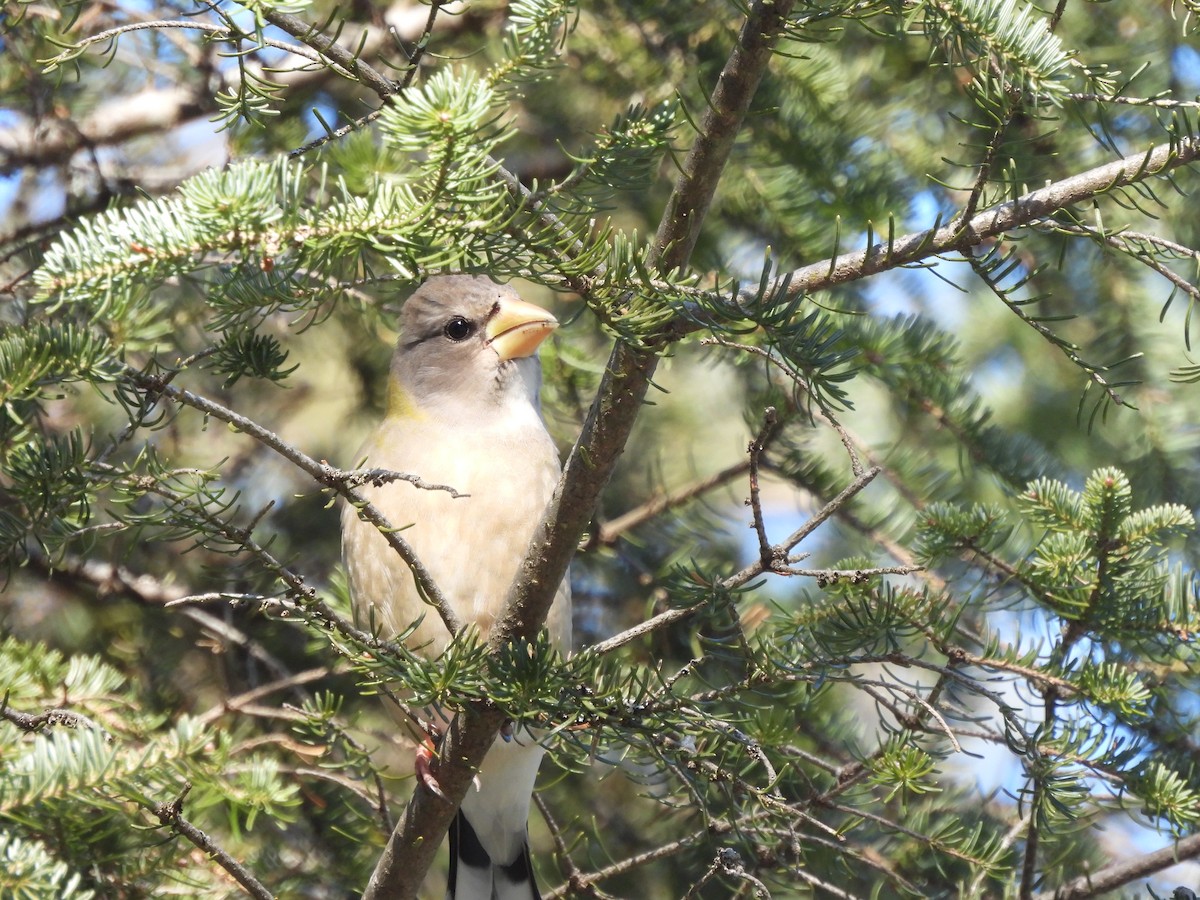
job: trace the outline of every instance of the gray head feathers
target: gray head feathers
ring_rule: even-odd
[[[545,311],[521,300],[515,290],[482,276],[454,275],[429,278],[407,301],[401,315],[401,333],[391,367],[393,397],[389,403],[389,415],[415,411],[438,417],[469,418],[508,404],[537,405],[541,371],[534,353],[543,336],[558,323]]]

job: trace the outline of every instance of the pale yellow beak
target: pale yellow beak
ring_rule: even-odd
[[[499,301],[500,310],[488,319],[485,329],[486,338],[502,361],[532,356],[544,340],[559,324],[555,317],[539,306],[517,299],[504,299]]]

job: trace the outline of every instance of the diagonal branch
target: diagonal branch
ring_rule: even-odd
[[[142,605],[170,607],[195,595],[174,577],[167,583],[144,573],[135,573],[122,566],[87,558],[69,555],[57,557],[52,561],[40,548],[31,547],[28,556],[28,564],[45,578],[69,580],[76,588],[89,585],[100,597],[122,596]],[[181,614],[203,630],[212,634],[225,645],[237,646],[263,666],[277,679],[289,678],[293,673],[261,644],[231,622],[190,604],[181,607]],[[307,694],[297,691],[296,699],[303,702]]]
[[[395,480],[406,480],[422,489],[448,491],[453,497],[463,496],[449,486],[429,484],[412,475],[376,470],[346,472],[315,460],[283,441],[278,436],[249,419],[210,400],[169,384],[166,379],[128,368],[125,375],[150,396],[162,396],[231,425],[282,456],[309,475],[318,483],[336,492],[358,511],[358,515],[375,526],[391,547],[407,565],[423,598],[436,610],[450,633],[458,633],[462,628],[462,622],[411,547],[387,519],[357,488],[366,481],[381,482]]]
[[[670,492],[657,494],[635,508],[601,524],[593,536],[582,543],[580,549],[590,549],[594,546],[613,546],[622,535],[670,510],[689,502],[727,484],[748,473],[750,468],[749,460],[741,460],[691,484]]]
[[[969,248],[1014,229],[1040,223],[1064,208],[1174,170],[1200,159],[1200,135],[1188,135],[1051,184],[980,212],[964,223],[954,219],[950,224],[903,236],[887,242],[878,242],[861,251],[841,255],[802,267],[776,279],[768,288],[769,293],[783,301],[921,261],[951,251],[968,252]],[[751,288],[739,293],[739,300],[749,302],[755,299],[758,290]]]
[[[394,4],[383,13],[390,24],[389,31],[370,25],[357,32],[342,32],[342,38],[357,44],[357,53],[351,54],[317,34],[308,39],[312,28],[294,17],[270,12],[280,18],[280,27],[302,43],[289,43],[258,34],[241,32],[227,21],[219,25],[194,19],[133,21],[84,37],[47,63],[62,64],[98,45],[108,44],[136,31],[201,31],[210,40],[246,43],[253,48],[269,47],[290,53],[296,59],[275,63],[269,68],[243,60],[253,73],[291,90],[315,87],[335,74],[344,78],[361,77],[372,88],[390,83],[365,61],[379,57],[391,35],[418,45],[406,70],[406,80],[411,77],[427,43],[434,17],[447,6],[446,2],[433,3],[428,13],[416,5]],[[34,123],[17,120],[0,129],[0,174],[10,173],[25,165],[39,167],[65,162],[84,147],[118,144],[147,133],[165,132],[193,118],[212,112],[212,103],[203,89],[193,88],[155,88],[106,102],[69,128],[63,120]],[[237,91],[241,66],[215,73],[223,89]],[[444,17],[440,29],[464,28],[462,17]],[[303,149],[310,149],[329,140],[325,135]],[[357,59],[357,70],[343,65]],[[312,65],[329,59],[333,66]]]
[[[792,549],[819,526],[838,512],[882,471],[878,466],[864,472],[782,542],[771,548],[768,557],[787,557]],[[637,624],[622,632],[587,648],[585,653],[597,656],[607,654],[632,641],[652,632],[689,618],[708,605],[706,600],[696,604],[669,609]],[[735,591],[768,571],[767,565],[760,559],[721,581],[717,586],[724,591]],[[908,574],[919,569],[914,566],[904,566],[899,574]]]
[[[294,16],[263,5],[256,10],[266,21],[300,40],[305,44],[342,69],[352,74],[384,100],[398,91],[398,84],[387,78],[364,60],[361,52],[351,52],[319,31],[313,26]]]
[[[142,801],[142,805],[150,808],[163,826],[182,836],[214,861],[234,879],[246,893],[257,900],[273,900],[274,896],[249,870],[209,836],[183,816],[183,803],[191,788],[191,783],[185,783],[181,794],[174,801],[151,804],[147,801]]]
[[[1078,900],[1095,897],[1151,875],[1184,861],[1200,857],[1200,835],[1191,835],[1153,852],[1117,862],[1062,885],[1055,890],[1045,892],[1037,895],[1037,900]]]

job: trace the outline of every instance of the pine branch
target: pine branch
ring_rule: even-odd
[[[296,38],[345,71],[353,74],[366,86],[372,90],[382,99],[386,100],[395,94],[399,88],[399,83],[385,77],[363,59],[361,51],[350,52],[335,41],[324,35],[313,26],[294,16],[263,5],[255,10],[268,22]],[[435,3],[435,8],[441,4]]]
[[[732,833],[747,836],[763,835],[769,845],[794,842],[798,836],[794,828],[786,830],[764,827],[761,812],[737,818],[734,822],[715,819],[699,830],[654,849],[633,855],[588,873],[577,872],[564,884],[544,894],[544,900],[562,900],[575,896],[607,896],[599,892],[597,885],[615,877],[625,875],[642,867],[680,855],[699,845]],[[881,877],[901,889],[919,895],[919,890],[869,847],[859,849],[848,845],[845,835],[837,835],[837,840],[824,838],[814,834],[803,834],[803,843],[816,845],[832,855],[846,856],[878,872]],[[833,896],[856,897],[812,876],[804,880],[827,890]],[[802,877],[803,868],[794,867],[790,874]]]
[[[232,697],[223,697],[217,705],[195,717],[199,724],[207,726],[226,715],[243,711],[259,699],[284,690],[294,690],[299,687],[328,677],[334,671],[328,666],[320,666],[295,673],[255,687]],[[276,716],[281,715],[280,709],[272,708],[271,713]],[[293,719],[298,717],[288,716]]]
[[[0,175],[28,165],[43,166],[66,161],[82,149],[119,144],[144,134],[164,132],[211,110],[211,103],[191,89],[170,88],[149,90],[106,103],[71,128],[36,129],[19,122],[0,129]],[[47,63],[51,67],[65,64],[95,46],[108,44],[134,32],[182,29],[202,32],[212,40],[239,42],[281,50],[309,63],[321,63],[329,56],[308,42],[291,43],[240,30],[226,17],[225,24],[188,20],[151,20],[126,23],[83,38]],[[311,89],[335,76],[356,77],[336,60],[332,66],[318,65],[284,71],[277,60],[270,66],[270,80],[290,90]],[[405,16],[396,36],[418,45],[409,63],[408,75],[400,84],[401,90],[415,72],[428,41],[432,22],[444,2],[433,3],[422,27],[416,24],[414,17]],[[356,57],[365,71],[384,48],[390,36],[388,32],[368,24],[361,33],[343,35],[356,45]],[[239,77],[252,76],[264,77],[265,66],[243,73],[244,64],[213,72],[226,92],[237,93]],[[371,120],[373,116],[340,130],[332,136],[337,138]],[[301,153],[326,143],[331,137],[326,135],[296,152]],[[452,17],[448,28],[462,28],[463,17]]]
[[[68,50],[46,62],[49,71],[78,56],[94,44],[111,42],[126,34],[144,30],[162,30],[175,29],[198,30],[218,39],[238,41],[252,39],[251,35],[237,30],[227,25],[218,25],[192,20],[150,20],[123,24],[89,36],[72,45]],[[279,49],[314,62],[323,62],[321,54],[307,47],[276,40],[264,36],[252,38],[260,46]],[[341,75],[349,74],[343,69],[334,68]]]
[[[736,827],[750,824],[754,817],[748,816],[733,826],[719,822],[712,822],[709,826],[670,843],[611,864],[602,869],[574,878],[562,887],[545,893],[543,900],[561,900],[581,892],[586,897],[596,884],[661,860],[670,858],[717,835],[728,833]]]
[[[749,496],[748,503],[752,512],[752,525],[758,541],[759,561],[767,571],[774,571],[780,566],[786,564],[787,557],[786,550],[781,554],[772,546],[768,537],[762,511],[759,471],[762,463],[762,458],[770,441],[777,434],[779,424],[777,410],[773,407],[767,407],[764,411],[762,427],[747,447],[749,468]]]
[[[405,480],[422,489],[448,491],[453,496],[461,496],[450,486],[428,484],[416,476],[405,473],[382,472],[375,470],[346,472],[316,461],[258,424],[214,402],[169,384],[166,379],[128,368],[126,375],[143,390],[154,396],[163,396],[232,425],[283,457],[310,476],[318,483],[336,492],[355,508],[359,515],[374,526],[410,569],[422,595],[435,609],[452,635],[462,630],[462,622],[411,547],[388,520],[356,487],[368,480],[380,483],[389,480]]]
[[[448,0],[433,0],[429,4],[429,11],[419,35],[409,35],[409,40],[415,40],[415,49],[410,55],[404,77],[396,84],[396,92],[404,91],[411,85],[419,70],[432,36],[434,26],[440,12]],[[293,150],[288,154],[289,158],[296,158],[323,146],[328,142],[338,140],[376,120],[384,112],[381,107],[306,144]]]
[[[1034,7],[1018,4],[1016,0],[932,0],[927,9],[927,30],[944,38],[952,62],[972,68],[984,69],[986,74],[976,71],[975,87],[987,101],[994,100],[994,92],[1009,88],[1015,80],[1023,91],[1055,97],[1065,92],[1065,75],[1071,59],[1053,32],[1057,17],[1049,22],[1038,18]]]
[[[183,802],[192,787],[186,783],[180,796],[170,803],[160,803],[154,806],[152,810],[162,824],[182,836],[212,859],[241,885],[246,892],[257,900],[273,900],[274,896],[251,872],[218,844],[207,834],[188,821],[182,814]]]
[[[1200,251],[1159,236],[1147,233],[1124,230],[1117,232],[1108,232],[1103,229],[1055,222],[1053,229],[1064,234],[1088,238],[1123,254],[1164,278],[1176,290],[1186,295],[1192,304],[1200,303],[1200,287],[1176,272],[1160,257],[1178,259],[1189,259],[1194,263],[1200,263]],[[1190,347],[1190,317],[1184,323],[1184,342]]]
[[[358,647],[377,649],[390,654],[403,655],[394,642],[386,641],[356,627],[329,606],[305,580],[302,575],[285,565],[263,545],[258,543],[245,529],[235,526],[214,513],[202,502],[190,510],[200,522],[206,537],[220,539],[237,550],[247,552],[257,560],[263,569],[287,587],[286,597],[261,597],[260,608],[276,612],[285,618],[294,614],[323,629],[333,628]],[[189,500],[178,492],[152,478],[130,476],[114,467],[92,463],[95,469],[137,494],[155,494],[176,508],[188,508]]]
[[[1177,99],[1169,97],[1131,97],[1120,95],[1110,95],[1090,93],[1071,93],[1066,95],[1066,99],[1083,103],[1112,104],[1169,110],[1192,109],[1200,109],[1200,101]]]
[[[684,896],[682,900],[693,900],[700,896],[699,891],[709,881],[719,873],[726,877],[742,882],[743,887],[748,887],[761,900],[769,900],[771,895],[765,884],[746,871],[740,855],[731,848],[723,848],[717,851],[707,871],[695,882]],[[742,893],[740,887],[734,897],[740,897]]]
[[[23,731],[29,733],[38,733],[46,729],[60,726],[70,728],[86,727],[97,731],[102,734],[107,742],[112,742],[112,736],[102,726],[83,714],[64,708],[48,708],[37,714],[25,713],[7,706],[7,696],[0,700],[0,719],[4,719]]]
[[[836,256],[792,271],[776,278],[767,287],[765,293],[783,303],[802,295],[823,290],[892,269],[913,264],[952,251],[968,254],[971,248],[1011,230],[1044,223],[1060,210],[1186,166],[1200,159],[1200,135],[1185,135],[1174,141],[1077,174],[982,211],[960,226],[958,222],[899,237],[884,243],[876,242],[864,250]],[[757,288],[747,288],[738,293],[739,302],[752,305],[761,293]]]
[[[33,570],[53,579],[69,579],[75,586],[87,585],[102,596],[124,596],[140,604],[156,606],[172,606],[197,597],[175,579],[169,584],[150,575],[135,573],[126,568],[97,560],[67,555],[52,561],[39,548],[31,548],[28,554],[29,563]],[[262,664],[278,679],[291,677],[291,671],[259,642],[232,624],[199,608],[184,606],[180,611],[183,616],[228,644],[239,647]],[[297,698],[303,701],[305,695],[297,693]]]
[[[987,861],[960,850],[950,843],[924,834],[914,829],[906,827],[898,821],[876,814],[864,809],[858,804],[848,806],[829,802],[828,808],[842,813],[850,818],[860,817],[866,820],[875,822],[886,829],[912,838],[936,851],[973,866],[987,867]]]
[[[1164,870],[1184,861],[1200,857],[1200,835],[1191,835],[1159,850],[1110,865],[1077,878],[1053,891],[1047,891],[1036,895],[1036,900],[1083,900],[1101,895]]]
[[[1007,289],[1001,283],[1008,269],[1008,257],[993,257],[989,254],[986,258],[972,256],[969,261],[973,271],[994,295],[1000,301],[1027,326],[1063,355],[1070,362],[1085,373],[1090,383],[1095,384],[1113,405],[1128,405],[1110,381],[1101,373],[1110,367],[1091,363],[1083,358],[1077,346],[1058,335],[1036,316],[1025,311],[1023,303],[1012,299],[1013,289]]]
[[[770,548],[769,558],[786,558],[794,547],[837,512],[874,480],[881,470],[876,466],[863,473],[783,541]],[[641,637],[694,616],[709,604],[706,599],[693,605],[677,607],[658,614],[620,633],[587,648],[581,655],[594,656],[605,655]],[[768,571],[767,565],[760,559],[721,581],[717,587],[724,592],[736,590]],[[917,568],[902,567],[906,573]]]

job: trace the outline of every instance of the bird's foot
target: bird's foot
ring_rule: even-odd
[[[422,722],[422,727],[425,733],[424,739],[418,744],[414,761],[414,770],[417,778],[430,792],[441,799],[447,800],[442,790],[433,771],[432,764],[437,754],[437,745],[442,735],[441,729],[432,723]]]

